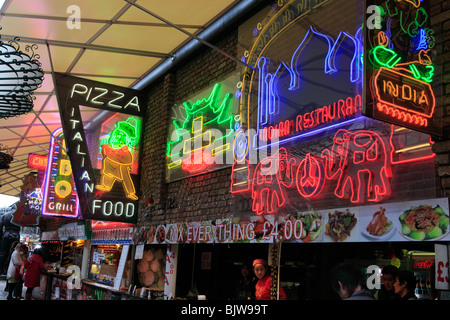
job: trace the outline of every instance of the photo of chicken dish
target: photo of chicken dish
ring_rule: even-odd
[[[385,213],[386,209],[380,206],[380,210],[374,213],[372,219],[368,225],[367,225],[366,229],[369,234],[375,236],[380,236],[386,233],[391,230],[392,226],[392,221],[391,221],[386,217]]]

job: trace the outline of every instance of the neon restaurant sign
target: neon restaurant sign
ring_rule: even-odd
[[[326,207],[336,202],[344,206],[379,202],[396,196],[392,194],[394,167],[433,159],[430,139],[427,135],[411,133],[411,139],[403,139],[401,128],[364,117],[362,111],[365,100],[363,93],[363,35],[361,16],[356,9],[360,7],[358,1],[292,1],[283,5],[273,5],[271,14],[253,30],[254,42],[250,49],[244,52],[242,59],[254,67],[256,71],[243,70],[241,103],[248,111],[247,120],[236,134],[231,180],[231,194],[251,194],[252,201],[251,210],[259,215],[281,213],[288,213],[299,208],[307,208],[308,204]],[[381,85],[378,92],[380,97],[390,101],[396,101],[386,96],[391,89],[398,92],[397,104],[406,107],[411,102],[415,104],[415,115],[434,110],[434,95],[428,89],[432,67],[415,73],[420,78],[421,83],[409,81],[405,75],[396,75],[397,79],[405,81],[405,85],[393,84],[394,73],[385,73],[391,64],[395,65],[399,62],[395,58],[391,60],[376,49],[377,59],[384,62],[375,81]],[[251,150],[266,150],[265,155],[259,154],[256,162],[251,163]],[[328,16],[339,12],[347,12],[338,23]],[[307,15],[308,23],[299,23]],[[415,152],[420,148],[424,148],[424,152]],[[423,106],[429,102],[429,110]],[[244,126],[252,132],[246,133]]]
[[[139,166],[139,151],[144,101],[139,91],[89,80],[56,73],[55,78],[59,107],[69,156],[80,201],[80,206],[84,219],[136,223],[138,214]],[[80,108],[92,108],[106,114],[100,125],[96,123],[88,129],[81,117]]]
[[[365,56],[366,86],[366,100],[364,114],[370,117],[419,131],[435,135],[442,135],[441,112],[433,87],[434,82],[437,77],[433,52],[436,42],[434,35],[434,30],[430,28],[429,7],[429,1],[410,0],[406,1],[384,1],[372,0],[367,2],[367,20],[376,19],[371,27],[366,28]]]

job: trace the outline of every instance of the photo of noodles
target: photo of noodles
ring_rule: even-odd
[[[449,218],[439,205],[433,208],[429,205],[421,205],[417,207],[413,207],[402,214],[399,218],[401,225],[401,233],[411,239],[421,241],[434,239],[446,234],[449,222]]]

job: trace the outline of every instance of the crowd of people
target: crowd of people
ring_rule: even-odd
[[[360,269],[351,263],[341,263],[334,268],[331,273],[331,286],[341,300],[417,300],[414,292],[416,285],[416,280],[413,274],[409,271],[400,270],[392,265],[387,266],[382,269],[382,277],[383,286],[373,295],[366,287],[366,280]],[[40,278],[41,272],[45,267],[41,249],[36,247],[30,255],[27,245],[15,241],[11,248],[10,259],[6,277],[7,285],[5,289],[9,292],[6,300],[21,299],[24,285],[26,287],[25,300],[31,300],[33,288],[40,286]],[[255,259],[251,265],[244,263],[241,269],[241,277],[237,285],[236,300],[270,300],[275,291],[279,300],[286,300],[287,296],[282,286],[276,285],[277,290],[273,291],[272,279],[268,263],[263,259]]]
[[[41,272],[45,267],[42,257],[42,252],[40,248],[37,248],[33,250],[32,254],[29,254],[28,248],[24,243],[16,242],[12,245],[11,250],[9,264],[7,269],[6,278],[7,284],[5,288],[8,292],[7,300],[22,299],[23,286],[26,286],[25,300],[31,300],[33,288],[40,286],[40,278]]]
[[[416,280],[413,273],[409,271],[399,270],[396,266],[388,265],[382,269],[382,287],[373,294],[366,288],[366,280],[360,269],[355,265],[348,263],[340,263],[332,270],[330,278],[332,287],[341,300],[417,300],[414,292],[416,285]],[[238,284],[236,296],[237,300],[268,300],[271,298],[272,280],[267,262],[262,259],[256,259],[251,266],[244,263],[241,269],[241,278]],[[283,288],[278,286],[279,300],[286,300],[287,296]]]

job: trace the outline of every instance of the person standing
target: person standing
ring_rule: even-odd
[[[241,277],[238,284],[236,298],[239,300],[250,300],[255,299],[255,289],[256,281],[255,277],[251,274],[251,268],[248,263],[243,263],[241,269]]]
[[[22,262],[20,267],[20,271],[19,275],[18,280],[13,293],[14,299],[22,299],[22,295],[24,280],[25,263],[28,257],[28,246],[25,244],[23,244],[22,251],[20,255]]]
[[[8,208],[8,212],[0,216],[0,275],[5,275],[9,266],[9,262],[8,259],[11,253],[10,248],[16,243],[20,241],[20,227],[16,225],[11,222],[13,215],[17,209],[17,205],[13,204]]]
[[[373,296],[365,287],[364,282],[364,278],[362,273],[357,267],[352,264],[346,263],[341,263],[336,266],[332,271],[331,280],[333,289],[339,296],[343,300],[376,300]]]
[[[45,267],[42,257],[42,253],[40,248],[36,248],[33,252],[32,256],[25,261],[25,270],[26,268],[25,276],[25,280],[24,284],[27,288],[26,293],[26,300],[31,300],[32,296],[32,292],[34,288],[40,286],[40,280],[41,272]]]
[[[255,274],[258,279],[258,281],[255,286],[255,294],[256,300],[270,300],[270,295],[272,283],[272,278],[268,272],[268,266],[266,261],[262,259],[256,259],[253,263],[253,269]],[[287,300],[286,294],[283,288],[279,285],[279,300]]]
[[[418,300],[414,292],[416,285],[416,280],[413,273],[409,271],[399,271],[395,278],[394,287],[395,295],[399,296],[400,300]]]
[[[13,294],[17,284],[20,279],[20,275],[19,271],[23,261],[22,258],[23,244],[19,242],[14,242],[11,248],[13,251],[11,254],[11,256],[7,272],[8,293],[7,300],[13,300]]]
[[[394,287],[395,278],[398,272],[398,268],[392,265],[388,265],[384,267],[383,266],[382,272],[382,276],[381,276],[383,284],[381,288],[374,294],[375,299],[378,300],[392,300],[396,298]]]

